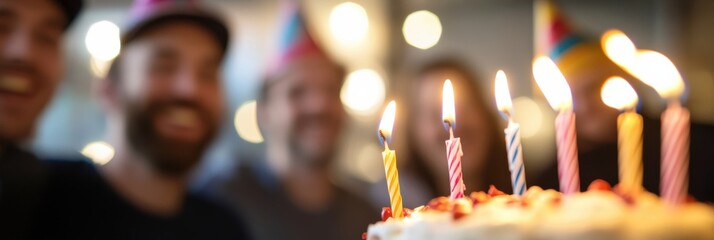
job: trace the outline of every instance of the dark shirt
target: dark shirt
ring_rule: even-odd
[[[174,216],[159,216],[149,213],[138,208],[117,193],[100,174],[97,168],[92,164],[81,161],[56,161],[50,163],[50,183],[48,189],[48,200],[41,210],[39,223],[34,230],[34,239],[247,239],[243,226],[230,211],[193,194],[187,194],[182,209]]]
[[[230,176],[217,177],[211,180],[203,190],[232,206],[243,214],[254,237],[259,240],[280,240],[284,239],[299,240],[313,240],[360,239],[362,233],[366,231],[368,224],[378,221],[380,217],[380,213],[362,198],[352,194],[336,186],[335,198],[324,211],[314,213],[301,210],[289,200],[278,180],[269,171],[265,165],[249,167],[237,167]],[[311,191],[307,187],[304,191]]]
[[[692,122],[690,129],[690,153],[689,176],[689,193],[699,201],[708,202],[714,202],[714,183],[711,179],[711,175],[714,171],[714,126],[696,123]],[[582,191],[586,190],[590,183],[596,179],[602,179],[608,182],[613,186],[618,183],[618,166],[617,143],[611,143],[602,145],[591,151],[578,153],[581,187]],[[643,137],[643,185],[646,190],[658,194],[660,189],[661,143],[661,122],[644,116]],[[553,162],[540,176],[528,180],[544,188],[558,189],[557,164]]]
[[[26,238],[30,227],[43,198],[47,179],[47,172],[46,165],[30,153],[11,145],[5,145],[0,148],[0,239],[21,239]]]

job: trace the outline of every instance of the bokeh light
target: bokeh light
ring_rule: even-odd
[[[96,142],[91,142],[84,146],[80,152],[86,157],[92,160],[95,164],[103,165],[109,162],[115,156],[115,151],[114,147],[107,143],[102,141],[94,141]]]
[[[365,181],[371,183],[376,183],[380,181],[384,176],[384,172],[382,160],[379,154],[383,149],[379,146],[373,143],[371,144],[367,144],[360,149],[356,156],[356,167],[354,168],[356,176]]]
[[[406,18],[402,30],[404,36],[407,43],[419,49],[429,49],[437,44],[442,34],[442,26],[438,17],[438,16],[431,12],[426,10],[421,10],[409,14]]]
[[[513,106],[514,110],[513,115],[513,120],[521,125],[521,133],[523,138],[530,138],[536,136],[542,127],[543,121],[543,111],[537,102],[530,98],[526,97],[519,97],[513,100]]]
[[[348,75],[346,81],[341,90],[341,98],[342,102],[350,113],[361,116],[367,116],[375,113],[385,100],[385,84],[383,78],[375,71],[371,69],[362,69],[353,72]]]
[[[368,16],[364,8],[360,5],[353,2],[344,2],[333,8],[330,14],[329,19],[330,30],[335,38],[342,43],[349,44],[354,44],[364,39],[367,33],[369,26]]]
[[[101,21],[92,24],[87,32],[85,39],[86,48],[92,57],[98,60],[105,61],[109,61],[115,58],[119,53],[121,48],[120,35],[120,28],[115,24],[107,20]]]
[[[246,141],[252,143],[260,143],[264,141],[263,137],[260,131],[257,120],[257,104],[255,100],[251,100],[244,103],[236,110],[234,118],[234,124],[237,132],[240,137]]]

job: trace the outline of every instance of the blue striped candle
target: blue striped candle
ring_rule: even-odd
[[[520,136],[520,125],[509,120],[508,126],[505,130],[505,137],[507,146],[509,169],[511,173],[511,178],[512,182],[513,192],[516,195],[521,196],[525,193],[526,189],[525,173],[524,166]]]

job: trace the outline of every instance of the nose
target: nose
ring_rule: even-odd
[[[173,86],[173,93],[178,97],[185,99],[193,99],[198,92],[197,87],[197,80],[195,76],[191,70],[185,67],[184,70],[177,73]]]
[[[334,99],[330,99],[330,95],[325,89],[314,89],[311,93],[307,94],[305,101],[304,108],[306,112],[311,113],[322,113],[326,111],[330,108],[333,103]]]
[[[8,40],[3,47],[4,49],[4,56],[2,56],[8,60],[21,61],[26,61],[30,59],[33,55],[33,49],[29,29],[19,27],[14,29],[10,36]]]

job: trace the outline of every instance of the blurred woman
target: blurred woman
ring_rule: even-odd
[[[505,145],[502,128],[499,123],[496,110],[483,94],[483,90],[467,66],[458,60],[450,59],[442,59],[425,64],[415,72],[415,76],[411,77],[404,87],[406,91],[402,99],[402,106],[406,105],[406,119],[401,123],[405,132],[409,153],[400,155],[400,176],[402,193],[405,207],[414,207],[425,204],[434,197],[450,195],[450,189],[445,142],[449,137],[448,131],[442,125],[442,91],[444,80],[450,79],[454,87],[456,119],[455,137],[460,137],[464,154],[462,160],[462,167],[464,182],[466,186],[466,195],[473,191],[486,191],[489,185],[494,185],[505,192],[511,192],[509,172],[507,165]],[[386,193],[386,184],[381,182],[372,194],[379,205],[388,206],[388,197]]]

